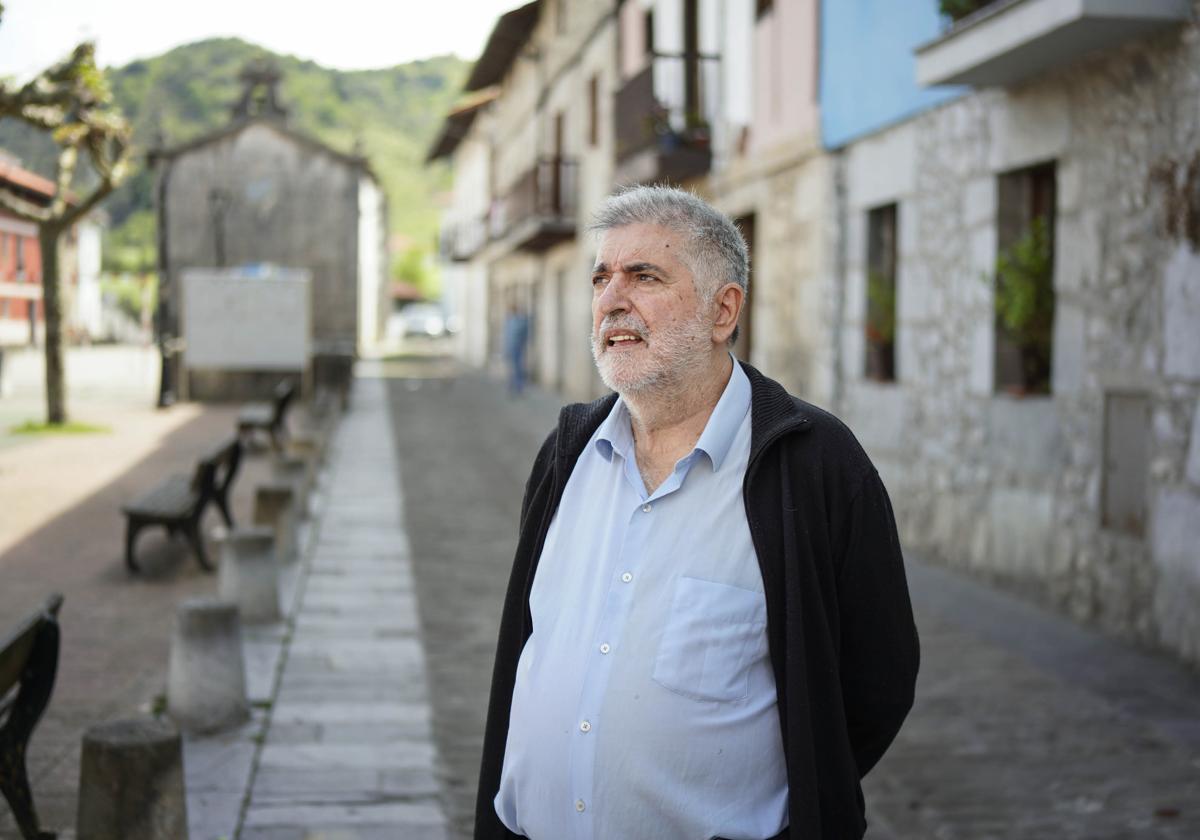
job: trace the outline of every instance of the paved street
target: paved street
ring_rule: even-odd
[[[953,840],[1099,838],[1195,838],[1200,828],[1200,679],[1171,663],[1085,631],[1029,605],[952,574],[913,561],[909,574],[924,648],[917,704],[898,740],[866,784],[874,840]],[[501,384],[472,374],[455,378],[446,365],[393,365],[388,384],[434,708],[434,732],[444,765],[447,810],[459,837],[468,837],[495,632],[513,550],[522,488],[532,456],[556,418],[557,401],[537,392],[516,401],[507,397]]]
[[[429,721],[424,659],[416,619],[409,550],[403,528],[400,495],[382,382],[374,377],[357,382],[351,412],[346,415],[336,438],[325,502],[317,520],[299,604],[276,690],[271,700],[265,744],[258,756],[239,837],[243,840],[297,840],[313,838],[442,840],[446,836]]]
[[[267,840],[468,837],[496,630],[515,539],[521,492],[530,459],[557,415],[558,400],[538,392],[510,399],[502,384],[435,359],[361,364],[351,412],[344,418],[288,590],[290,622],[253,630],[246,638],[248,688],[256,709],[252,722],[227,736],[189,740],[185,751],[192,840]],[[1095,838],[1193,838],[1200,830],[1200,679],[1169,661],[1113,642],[1004,594],[910,558],[909,575],[924,649],[917,704],[898,741],[866,782],[872,840]],[[214,584],[174,547],[149,534],[143,546],[150,575],[130,580],[121,569],[119,502],[167,471],[184,468],[232,423],[232,407],[184,407],[163,413],[127,405],[128,420],[93,442],[86,471],[112,477],[61,509],[47,503],[55,485],[70,493],[81,462],[53,456],[74,441],[16,442],[1,453],[0,488],[5,505],[20,502],[19,484],[33,477],[47,514],[28,522],[0,553],[0,615],[16,616],[52,589],[65,590],[63,654],[54,700],[32,743],[30,765],[43,822],[73,837],[80,734],[92,722],[145,713],[163,688],[170,623],[178,599],[212,591]],[[254,457],[236,486],[235,515],[248,516],[253,486],[269,472],[265,458]],[[0,839],[17,837],[6,812],[0,811]]]

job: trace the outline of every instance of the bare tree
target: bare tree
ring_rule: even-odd
[[[46,207],[0,185],[0,208],[37,225],[41,252],[45,329],[47,423],[60,425],[66,421],[65,388],[63,372],[59,245],[61,236],[126,178],[132,163],[129,125],[114,104],[103,71],[96,66],[93,43],[82,43],[69,56],[21,86],[0,78],[0,119],[14,118],[47,133],[59,148],[53,196]],[[72,187],[82,168],[90,168],[96,179],[86,192],[77,194]]]

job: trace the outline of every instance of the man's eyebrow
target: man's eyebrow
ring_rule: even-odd
[[[666,274],[665,270],[658,265],[648,262],[635,262],[623,265],[623,271],[628,274],[632,274],[646,272],[656,272],[660,274]],[[592,268],[592,274],[610,274],[611,270],[608,264],[604,262],[599,262]]]
[[[661,267],[655,264],[647,262],[638,262],[624,265],[625,272],[631,274],[651,271],[649,272],[665,273]]]

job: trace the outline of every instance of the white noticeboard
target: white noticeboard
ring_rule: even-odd
[[[268,272],[206,269],[188,269],[181,274],[184,365],[189,369],[215,369],[235,371],[304,370],[310,356],[311,315],[308,270],[274,269]]]

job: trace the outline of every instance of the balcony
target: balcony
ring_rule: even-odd
[[[924,86],[942,85],[1005,86],[1064,67],[1094,51],[1113,48],[1124,42],[1190,19],[1189,0],[998,0],[956,23],[945,34],[915,49],[917,81]]]
[[[487,226],[484,219],[478,218],[442,226],[439,239],[439,253],[443,260],[451,262],[461,262],[468,261],[481,251],[487,241]]]
[[[711,106],[708,92],[717,90],[716,57],[695,55],[655,55],[647,67],[627,81],[616,95],[616,182],[621,184],[657,182],[679,183],[705,174],[710,170],[712,161],[710,124]]]
[[[488,220],[489,235],[492,240],[502,240],[515,250],[539,252],[576,237],[577,165],[574,160],[552,157],[544,157],[522,175],[505,195],[493,203]]]

